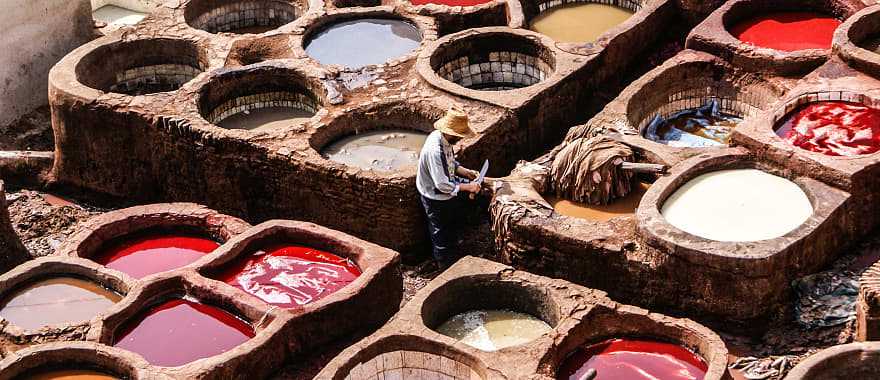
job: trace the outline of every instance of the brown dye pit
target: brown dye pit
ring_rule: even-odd
[[[91,281],[68,277],[56,277],[28,284],[13,292],[10,296],[6,297],[0,310],[0,316],[23,329],[37,329],[48,325],[88,321],[121,300],[122,296]]]
[[[608,30],[624,22],[634,13],[627,9],[605,4],[591,3],[571,3],[544,11],[533,20],[530,27],[534,31],[544,34],[559,42],[593,42]]]
[[[40,372],[23,376],[17,377],[16,380],[116,380],[120,378],[99,371],[84,369],[70,369],[68,370],[52,370]]]
[[[640,182],[631,189],[631,191],[626,197],[616,200],[610,204],[606,205],[592,205],[575,202],[553,196],[544,197],[554,208],[556,212],[562,215],[593,221],[604,222],[616,217],[633,215],[638,207],[642,197],[650,186],[650,184]]]
[[[417,166],[419,154],[427,137],[426,133],[407,130],[382,130],[363,133],[343,138],[331,144],[323,150],[323,154],[325,158],[351,166],[367,170],[373,170],[383,172],[396,172],[412,170]]]

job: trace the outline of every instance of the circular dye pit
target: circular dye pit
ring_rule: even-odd
[[[307,247],[281,244],[268,246],[238,261],[220,274],[219,279],[244,291],[272,305],[284,308],[295,308],[318,300],[331,294],[353,282],[361,274],[361,270],[351,261],[333,254]]]
[[[552,330],[551,326],[545,322],[531,315],[527,314],[504,310],[475,310],[456,315],[438,327],[436,331],[444,335],[451,337],[468,345],[484,351],[495,351],[506,348],[527,343]]]
[[[654,341],[630,339],[613,339],[585,347],[576,351],[563,363],[557,374],[557,379],[568,380],[581,380],[588,371],[592,369],[597,373],[595,380],[703,380],[709,365],[701,358],[691,351],[678,345]]]
[[[554,71],[555,59],[552,52],[535,38],[505,33],[482,33],[453,41],[448,44],[443,44],[431,55],[431,67],[441,78],[465,88],[481,91],[499,91],[517,89],[534,85],[550,77]]]
[[[626,21],[634,12],[628,9],[606,4],[583,2],[574,2],[551,8],[542,12],[531,21],[530,29],[543,34],[559,42],[593,42],[608,30]]]
[[[371,170],[383,172],[399,172],[417,168],[419,154],[428,135],[422,132],[407,130],[381,130],[368,132],[342,138],[330,144],[323,150],[322,155],[330,160],[366,170]]]
[[[245,342],[256,335],[252,326],[229,312],[215,307],[184,299],[175,299],[153,308],[122,327],[113,346],[137,353],[153,365],[169,367],[181,366],[196,360],[221,354]]]
[[[111,269],[117,270],[139,279],[149,275],[179,268],[194,262],[219,247],[219,243],[210,239],[193,235],[155,232],[123,237],[108,244],[94,256],[93,260]]]
[[[638,207],[642,197],[650,186],[650,184],[642,183],[637,183],[626,197],[618,199],[607,205],[592,205],[583,203],[575,202],[561,198],[553,197],[547,197],[546,199],[553,207],[558,214],[587,220],[603,222],[613,218],[622,216],[633,215]]]
[[[798,227],[812,215],[813,208],[804,191],[796,184],[786,179],[755,169],[733,169],[716,171],[701,175],[691,180],[679,188],[664,202],[661,212],[667,222],[678,228],[691,234],[715,241],[740,242],[772,239],[785,235]]]
[[[802,149],[831,156],[856,156],[876,153],[880,148],[880,110],[855,103],[838,101],[824,101],[805,105],[792,112],[776,129],[776,134],[789,143]]]
[[[26,284],[6,296],[0,309],[0,317],[24,329],[33,330],[49,325],[73,323],[78,323],[90,320],[121,300],[122,296],[92,281],[69,277],[55,277]]]
[[[188,24],[195,28],[204,30],[210,33],[219,33],[224,32],[242,34],[248,33],[259,34],[269,31],[296,20],[305,10],[297,3],[285,0],[194,0],[187,4],[185,12],[185,18]]]
[[[263,131],[299,125],[307,121],[314,115],[313,111],[303,109],[295,107],[275,106],[257,108],[247,110],[228,116],[216,123],[217,126],[227,129],[239,129],[255,131]]]
[[[70,369],[68,370],[54,370],[44,371],[17,377],[16,380],[116,380],[120,379],[119,377],[107,374],[99,371],[84,369]]]
[[[146,17],[147,13],[146,9],[135,10],[111,4],[107,4],[94,10],[92,14],[94,20],[104,23],[112,27],[120,27],[128,25],[134,25],[138,23]]]
[[[377,65],[405,55],[415,50],[420,44],[422,37],[420,32],[416,26],[406,21],[394,19],[367,18],[341,22],[329,25],[311,36],[305,46],[306,53],[311,57],[324,65],[339,65],[353,69],[357,69],[369,65]]]
[[[771,12],[741,21],[729,29],[732,35],[743,42],[760,47],[784,51],[796,51],[810,49],[830,49],[834,32],[841,22],[832,16],[815,12]]]
[[[711,102],[707,106],[683,110],[675,113],[664,119],[658,115],[649,123],[644,132],[644,137],[650,140],[667,145],[677,147],[711,147],[728,145],[731,133],[742,120],[738,117],[720,112],[717,106],[718,102]]]

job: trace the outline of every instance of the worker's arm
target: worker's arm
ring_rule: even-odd
[[[458,184],[453,181],[443,169],[444,166],[441,155],[438,151],[436,154],[430,154],[429,159],[430,161],[428,167],[431,179],[433,181],[435,189],[439,192],[455,196],[461,191],[476,193],[480,191],[480,186],[472,183],[462,184]],[[462,168],[459,167],[455,169],[457,171]]]
[[[459,164],[456,168],[456,175],[470,180],[474,180],[479,176],[479,172],[469,169],[468,169],[460,165]]]

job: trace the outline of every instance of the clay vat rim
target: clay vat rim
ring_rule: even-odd
[[[296,45],[296,49],[310,62],[314,65],[325,69],[329,68],[345,72],[359,72],[370,69],[391,66],[395,63],[407,61],[416,58],[429,42],[433,41],[436,37],[433,22],[427,23],[419,19],[420,16],[401,12],[394,7],[381,6],[365,8],[342,8],[311,20],[305,26]],[[360,19],[381,19],[401,21],[410,25],[418,31],[420,37],[418,46],[403,55],[392,57],[382,63],[370,64],[355,68],[350,67],[339,64],[323,64],[305,51],[316,35],[344,22],[355,21]]]
[[[210,3],[212,0],[189,0],[183,5],[182,16],[182,24],[189,28],[213,35],[245,36],[250,35],[262,36],[277,32],[281,29],[286,27],[302,19],[307,13],[316,9],[315,5],[312,0],[219,0],[224,4],[219,4],[212,6],[205,6],[206,10],[193,15],[190,7],[194,4],[205,2]],[[223,6],[243,3],[252,2],[259,3],[264,6],[268,3],[280,3],[293,9],[298,13],[292,20],[273,27],[273,28],[261,33],[242,33],[235,31],[240,29],[228,31],[216,31],[212,32],[206,29],[193,25],[193,22],[200,17],[215,11]]]
[[[326,92],[314,90],[324,88],[314,77],[300,67],[292,67],[284,65],[275,65],[282,60],[273,59],[244,66],[232,68],[224,68],[210,72],[208,78],[197,85],[193,92],[195,96],[189,101],[194,107],[196,117],[203,121],[206,128],[221,130],[227,133],[240,133],[246,136],[263,135],[292,130],[315,123],[322,118],[321,112],[325,110],[329,102],[326,97]],[[302,95],[314,102],[316,110],[310,119],[299,124],[263,131],[224,128],[208,120],[210,114],[226,103],[249,96],[261,95],[270,92],[282,92],[298,95]],[[297,88],[291,88],[287,91],[275,91],[263,90],[251,93],[250,91],[237,95],[233,95],[236,88],[240,88],[239,83],[257,81],[258,83],[273,84],[277,80],[283,80],[286,84],[294,83]],[[208,103],[208,96],[210,92],[216,90],[223,96],[218,96],[219,100]],[[238,112],[229,116],[237,115],[242,112]],[[221,90],[225,87],[232,89]]]
[[[785,378],[785,380],[800,380],[817,379],[815,371],[821,373],[821,366],[828,361],[839,360],[843,357],[847,357],[861,353],[863,354],[867,352],[880,357],[880,342],[856,342],[847,344],[832,346],[810,356],[791,370]]]
[[[365,108],[359,108],[337,116],[328,121],[317,124],[307,137],[307,142],[315,161],[320,162],[324,165],[341,168],[346,172],[353,173],[358,177],[369,177],[383,179],[415,178],[417,167],[388,172],[366,169],[338,162],[324,156],[323,151],[335,142],[345,138],[358,135],[362,133],[386,130],[404,130],[429,134],[433,131],[433,122],[445,113],[440,107],[433,104],[425,105],[403,101],[393,101],[376,104],[372,104]],[[392,112],[406,114],[414,118],[422,119],[425,123],[424,127],[402,122],[391,121],[389,126],[382,123],[390,123],[386,120],[373,119],[373,114],[386,114]],[[363,128],[356,127],[363,124]]]
[[[820,226],[839,217],[839,210],[850,197],[849,193],[837,189],[811,178],[789,172],[779,165],[750,158],[747,151],[740,149],[732,149],[724,151],[709,152],[685,161],[673,169],[669,175],[661,178],[646,193],[637,211],[637,232],[667,254],[683,257],[697,263],[705,262],[709,256],[724,259],[724,263],[708,264],[714,266],[727,267],[733,265],[729,270],[757,277],[769,269],[769,264],[752,268],[752,263],[760,263],[766,260],[785,260],[781,257],[792,255],[791,247],[813,236]],[[813,207],[813,213],[801,225],[784,235],[776,238],[751,242],[723,242],[706,239],[681,230],[667,222],[660,212],[663,202],[684,184],[702,174],[720,170],[738,168],[754,168],[786,179],[798,185],[805,194]],[[689,238],[672,240],[667,237],[670,233],[664,231],[671,231]],[[818,192],[828,191],[830,196],[820,197]],[[742,253],[744,244],[752,253]]]
[[[255,303],[261,304],[265,307],[277,309],[279,313],[294,314],[306,313],[324,308],[328,305],[339,303],[355,297],[362,290],[378,279],[381,270],[400,261],[400,256],[397,252],[374,244],[340,231],[333,230],[313,223],[288,220],[270,220],[253,227],[231,239],[213,252],[189,265],[200,277],[218,284],[232,292],[243,295]],[[214,278],[213,274],[220,271],[249,254],[251,247],[279,237],[280,234],[286,240],[293,235],[310,239],[320,239],[325,241],[326,246],[315,247],[348,259],[355,263],[362,273],[352,282],[323,298],[299,307],[288,309],[278,308],[265,302],[250,294]],[[308,243],[301,243],[305,246],[315,246]]]
[[[560,314],[560,308],[554,296],[546,286],[519,279],[506,280],[492,273],[458,275],[448,279],[438,286],[432,288],[419,301],[417,310],[419,317],[417,323],[432,333],[437,340],[453,342],[452,346],[465,346],[478,351],[487,352],[458,341],[437,331],[438,327],[455,316],[466,312],[483,309],[464,307],[448,307],[457,303],[457,299],[436,299],[452,288],[460,287],[473,289],[478,288],[478,294],[490,294],[494,291],[501,292],[512,291],[526,299],[524,303],[534,307],[537,314],[525,309],[506,298],[500,301],[501,306],[497,307],[492,306],[485,309],[498,310],[508,310],[529,315],[548,324],[551,329],[540,336],[528,342],[500,349],[493,352],[501,352],[517,349],[531,345],[538,341],[556,333],[561,324],[565,320],[565,316]],[[497,290],[501,287],[508,289]],[[542,293],[539,297],[536,293]]]
[[[869,50],[863,45],[867,39],[880,35],[880,30],[871,31],[865,30],[863,36],[857,36],[858,32],[862,32],[862,28],[868,28],[870,21],[880,17],[880,4],[876,4],[871,6],[866,7],[850,17],[836,30],[833,41],[833,50],[845,61],[852,66],[875,77],[880,76],[880,53]]]
[[[17,378],[27,373],[48,369],[40,367],[46,365],[46,361],[51,361],[48,370],[64,370],[72,364],[77,365],[88,364],[93,365],[95,370],[106,371],[108,375],[115,376],[121,374],[126,378],[133,379],[140,379],[145,377],[141,373],[150,365],[137,357],[131,355],[124,350],[94,342],[86,341],[69,341],[63,342],[44,343],[28,347],[10,354],[0,362],[0,373],[5,378]],[[96,363],[99,359],[107,363]],[[77,358],[68,358],[74,354]]]
[[[391,333],[380,337],[364,345],[357,343],[349,347],[330,362],[321,372],[334,380],[343,380],[350,374],[354,368],[379,356],[390,352],[411,351],[421,352],[451,359],[465,365],[483,379],[489,379],[489,368],[481,358],[461,350],[456,347],[421,336],[402,333]],[[344,358],[344,362],[339,365],[332,367],[335,362]],[[455,354],[456,359],[441,354]],[[325,373],[329,368],[333,373]]]
[[[114,347],[117,342],[118,334],[129,324],[139,320],[149,311],[159,306],[176,299],[186,299],[224,311],[245,323],[251,328],[254,336],[216,355],[196,359],[178,366],[163,366],[152,364],[139,353],[119,348],[125,352],[133,355],[158,370],[186,373],[201,371],[216,371],[222,363],[248,357],[257,352],[267,350],[266,345],[279,333],[287,319],[274,310],[254,303],[247,299],[242,299],[228,289],[216,288],[197,275],[188,271],[177,270],[160,276],[153,277],[152,281],[141,285],[136,288],[132,298],[120,303],[116,313],[105,317],[96,342]]]
[[[59,256],[45,256],[28,261],[16,267],[0,276],[0,300],[5,301],[8,294],[30,284],[44,280],[56,278],[73,278],[91,282],[120,295],[120,300],[114,303],[88,320],[64,323],[48,324],[36,329],[25,329],[4,318],[0,317],[0,321],[6,321],[7,325],[3,328],[3,334],[22,338],[30,336],[49,335],[53,332],[61,332],[76,327],[83,326],[96,327],[96,321],[100,321],[116,312],[130,297],[134,290],[125,277],[94,262],[82,258]]]
[[[64,70],[69,72],[60,75],[72,76],[74,84],[95,92],[95,98],[107,95],[131,98],[154,97],[175,94],[209,70],[210,66],[209,60],[210,52],[204,46],[200,46],[201,41],[170,36],[152,36],[125,40],[120,34],[116,33],[93,41],[78,48],[61,60],[51,71]],[[139,50],[139,44],[160,45],[167,43],[175,44],[194,53],[197,66],[186,64],[185,66],[196,69],[196,75],[172,90],[151,92],[136,95],[113,91],[112,89],[95,85],[91,80],[83,79],[86,74],[82,72],[89,60],[100,60],[100,56],[108,54],[121,55],[132,55],[131,49]],[[104,67],[102,74],[108,76],[117,74]],[[73,60],[69,69],[61,64],[69,59]],[[136,66],[125,70],[132,70],[149,66]],[[56,82],[51,79],[52,74],[50,73],[50,84]],[[118,49],[121,51],[109,52],[114,49]],[[185,64],[175,64],[183,66]]]
[[[831,101],[838,101],[854,103],[880,111],[880,98],[876,98],[866,94],[862,91],[845,89],[823,89],[814,91],[800,92],[787,97],[784,101],[778,102],[772,107],[767,110],[768,117],[756,118],[752,120],[757,123],[758,129],[765,129],[774,140],[807,157],[822,157],[829,160],[846,162],[851,161],[875,161],[880,160],[880,150],[873,153],[851,156],[833,156],[807,150],[790,144],[776,134],[776,130],[780,123],[800,107],[810,104]],[[841,100],[844,93],[851,94],[857,96],[859,100]],[[870,105],[866,100],[876,102],[876,105]],[[837,99],[832,98],[834,94],[838,94]],[[823,99],[823,95],[827,96],[827,99]]]
[[[180,227],[193,223],[192,227],[198,230],[209,231],[216,228],[216,232],[204,234],[222,244],[252,226],[242,220],[193,203],[160,203],[121,209],[105,213],[91,219],[79,230],[68,238],[57,250],[58,256],[81,258],[97,265],[132,283],[140,281],[146,282],[151,277],[181,269],[177,269],[153,274],[137,280],[122,272],[107,268],[90,259],[110,241],[153,228]]]

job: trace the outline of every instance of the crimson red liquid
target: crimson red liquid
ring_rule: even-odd
[[[874,153],[880,150],[880,110],[855,103],[839,101],[824,101],[805,105],[792,113],[787,118],[776,130],[777,135],[793,145],[803,149],[831,156],[856,156]]]
[[[765,14],[740,22],[730,30],[732,35],[744,42],[761,47],[784,51],[795,51],[809,49],[830,49],[834,32],[841,22],[833,17],[814,12],[776,12]]]
[[[215,307],[184,299],[175,299],[153,308],[143,315],[123,326],[122,333],[118,336],[114,346],[140,354],[150,363],[159,366],[171,367],[183,365],[199,359],[218,355],[235,347],[255,336],[253,328],[247,323],[228,312]]]
[[[210,239],[190,235],[180,234],[155,233],[133,236],[102,250],[93,260],[109,268],[121,271],[137,278],[178,268],[190,264],[219,247],[219,243]]]
[[[253,295],[270,304],[285,308],[294,308],[320,299],[344,287],[355,280],[361,273],[360,269],[349,260],[330,253],[303,246],[277,244],[269,246],[237,262],[220,275],[220,279]]]
[[[415,5],[434,4],[453,6],[472,6],[484,4],[489,2],[492,0],[410,0],[411,3]]]
[[[558,379],[580,380],[589,369],[595,369],[597,373],[596,380],[702,380],[709,366],[698,356],[686,348],[672,344],[653,341],[630,339],[612,339],[577,350],[563,364],[558,373]]]

